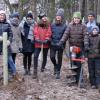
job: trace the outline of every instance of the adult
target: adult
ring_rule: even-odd
[[[40,52],[41,51],[42,51],[43,55],[43,60],[41,68],[41,72],[45,72],[44,71],[46,65],[47,59],[48,50],[50,46],[49,41],[50,43],[51,35],[51,28],[50,23],[47,16],[45,14],[41,14],[40,13],[38,22],[34,29],[35,44],[34,60],[34,67],[33,78],[37,78],[38,76],[37,72],[38,64],[38,59]],[[42,49],[44,50],[41,50],[41,46],[42,46]]]
[[[23,60],[24,69],[25,71],[25,75],[30,75],[31,73],[30,69],[32,60],[32,55],[34,51],[34,34],[33,36],[34,25],[35,25],[32,13],[28,13],[26,16],[26,19],[24,23],[22,24],[20,24],[21,33],[22,45]]]
[[[66,30],[66,25],[63,21],[64,17],[64,11],[61,7],[57,12],[55,18],[55,22],[51,25],[52,35],[51,40],[50,55],[51,60],[54,66],[54,75],[56,75],[56,79],[59,79],[60,78],[60,74],[62,63],[63,50],[65,46],[65,43],[64,43],[60,46],[57,45],[58,41],[59,42],[63,35],[65,30]],[[56,60],[56,56],[57,54],[57,58]]]
[[[82,57],[84,48],[84,43],[85,37],[87,33],[87,29],[85,25],[83,23],[82,25],[81,17],[81,13],[79,12],[74,12],[73,17],[73,22],[70,24],[69,25],[62,37],[62,38],[58,44],[58,45],[62,45],[66,40],[69,40],[70,50],[71,53],[70,53],[72,57],[73,52],[75,55],[74,57],[77,59]],[[72,70],[76,72],[76,77],[75,75],[76,81],[77,84],[79,80],[79,78],[80,72],[82,64],[81,66],[81,62],[72,61],[72,60],[71,58],[72,63],[72,67],[73,65],[77,66],[77,69]],[[76,52],[77,51],[79,52]]]

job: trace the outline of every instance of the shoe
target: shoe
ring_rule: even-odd
[[[56,79],[60,79],[60,72],[56,72]]]
[[[31,75],[31,71],[29,69],[28,71],[28,75]]]
[[[100,92],[100,85],[98,85],[97,87],[99,94]]]
[[[96,86],[94,85],[91,86],[92,89],[96,89]]]
[[[35,79],[39,78],[38,77],[37,73],[37,69],[34,69],[33,76],[32,78]]]
[[[24,75],[28,75],[28,70],[26,68],[25,71]]]
[[[56,75],[57,71],[57,67],[55,65],[54,67],[54,75]]]
[[[41,72],[44,72],[44,68],[41,68]]]
[[[13,79],[20,82],[24,81],[24,77],[23,79],[17,72],[15,73],[17,74],[13,75]]]

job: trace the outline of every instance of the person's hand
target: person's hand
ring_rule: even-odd
[[[21,48],[19,48],[19,52],[22,53],[23,49]]]
[[[48,44],[49,40],[45,40],[44,42],[43,40],[43,44]]]
[[[61,47],[63,44],[62,40],[61,42],[59,42],[58,41],[57,46]]]
[[[43,42],[40,40],[35,40],[36,43],[42,44]]]
[[[10,41],[8,39],[7,41],[7,46],[11,45],[10,44]]]
[[[1,35],[0,37],[0,41],[3,41],[3,37]]]

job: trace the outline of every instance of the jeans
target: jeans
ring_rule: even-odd
[[[8,68],[11,72],[11,74],[15,75],[16,73],[16,67],[13,60],[11,55],[8,55]]]

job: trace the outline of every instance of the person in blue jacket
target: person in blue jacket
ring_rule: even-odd
[[[61,46],[57,45],[57,44],[60,40],[62,37],[64,33],[66,28],[66,24],[63,22],[64,16],[64,10],[61,8],[59,9],[58,10],[55,17],[55,21],[56,22],[52,23],[51,27],[52,33],[51,42],[50,53],[50,57],[52,62],[54,66],[54,74],[56,77],[56,79],[60,79],[60,72],[62,64],[63,48],[64,50],[65,44],[64,42]],[[57,56],[57,61],[56,58],[56,54]]]

